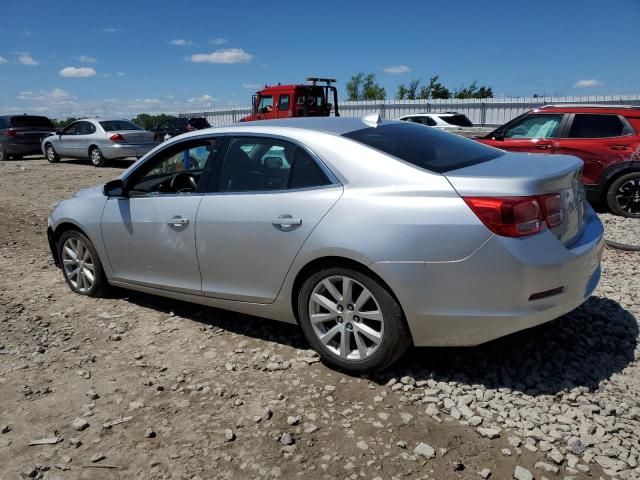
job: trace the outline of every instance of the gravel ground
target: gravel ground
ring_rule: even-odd
[[[51,165],[44,160],[0,163],[0,449],[0,479],[29,478],[100,478],[217,479],[300,478],[322,479],[577,478],[640,479],[640,371],[637,320],[640,316],[640,253],[606,249],[603,258],[603,279],[597,291],[583,306],[561,319],[478,347],[449,349],[414,349],[393,369],[369,378],[352,377],[327,369],[309,349],[298,327],[117,289],[106,299],[92,299],[72,294],[51,261],[44,233],[48,205],[78,189],[114,178],[123,167],[96,169],[77,161]]]
[[[601,212],[599,215],[606,229],[606,239],[615,242],[640,248],[640,219],[635,219],[625,218],[608,213]]]

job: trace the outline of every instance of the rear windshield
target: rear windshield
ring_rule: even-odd
[[[26,127],[31,128],[48,128],[55,129],[52,123],[47,117],[39,116],[34,116],[25,115],[21,116],[15,116],[10,119],[10,126],[14,128],[22,128]]]
[[[124,120],[115,120],[113,121],[103,121],[99,122],[103,129],[107,132],[129,130],[144,130],[139,126],[132,122]]]
[[[425,127],[421,125],[407,122],[400,122],[349,132],[343,136],[359,142],[423,169],[441,173],[484,162],[502,156],[505,152],[456,135]]]
[[[462,114],[456,114],[458,115],[444,116],[439,117],[450,125],[465,127],[473,127],[473,123],[466,116]]]

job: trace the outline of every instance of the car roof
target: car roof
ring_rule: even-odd
[[[258,127],[293,128],[302,129],[340,135],[370,127],[375,125],[368,123],[367,117],[356,118],[346,117],[300,117],[298,118],[292,118],[268,120],[245,122],[227,125],[223,127],[212,127],[213,129],[247,127]],[[397,122],[390,120],[382,120],[376,125],[388,124]],[[201,133],[210,129],[204,129],[200,131]]]
[[[618,105],[596,104],[557,104],[555,105],[545,105],[533,110],[535,111],[539,111],[563,113],[605,113],[623,115],[628,115],[630,112],[635,114],[640,113],[640,105]]]

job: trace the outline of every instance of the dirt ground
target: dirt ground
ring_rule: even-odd
[[[505,389],[465,369],[468,361],[496,370],[501,356],[516,361],[523,342],[531,343],[555,335],[562,320],[479,347],[463,349],[414,349],[394,369],[369,378],[353,377],[331,370],[317,360],[298,327],[118,289],[102,300],[72,294],[51,259],[45,233],[50,204],[84,187],[102,183],[118,175],[129,163],[123,162],[100,170],[77,160],[52,165],[41,159],[0,163],[0,428],[0,479],[30,478],[91,479],[256,479],[260,478],[357,479],[481,478],[477,473],[488,467],[496,479],[511,479],[518,464],[540,478],[565,478],[567,465],[559,465],[559,474],[533,468],[537,461],[552,463],[541,450],[514,448],[504,430],[498,439],[482,438],[474,428],[445,415],[426,415],[424,402],[410,395],[434,379],[452,386]],[[615,262],[638,262],[640,255],[605,252],[605,275],[620,275]],[[589,472],[573,474],[572,478],[610,478],[594,463]],[[420,441],[434,447],[435,458],[430,459],[413,452]],[[31,441],[46,438],[57,443],[28,446]],[[394,389],[391,384],[401,378],[408,388]],[[606,371],[609,377],[625,368],[621,365]],[[554,352],[543,347],[543,354],[553,358]],[[580,315],[590,315],[586,304]]]

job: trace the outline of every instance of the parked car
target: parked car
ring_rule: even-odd
[[[51,120],[44,116],[22,115],[6,115],[0,117],[0,161],[12,159],[20,159],[24,156],[31,155],[38,155],[42,153],[40,147],[42,139],[50,135],[56,130]]]
[[[444,112],[442,113],[418,113],[401,117],[397,120],[407,121],[424,125],[441,130],[467,137],[474,137],[484,135],[493,129],[477,126],[465,115],[457,112]]]
[[[104,166],[110,160],[134,157],[139,158],[156,146],[153,133],[144,130],[133,122],[117,119],[110,120],[94,119],[83,119],[72,123],[63,129],[42,140],[41,149],[50,163],[57,163],[61,157],[89,159],[91,164],[98,167]]]
[[[436,346],[474,345],[557,318],[582,304],[599,282],[603,227],[584,197],[579,175],[583,162],[574,157],[507,153],[458,136],[406,122],[382,121],[378,115],[362,119],[325,117],[262,121],[198,131],[167,141],[113,181],[82,191],[58,204],[48,220],[48,237],[54,259],[72,291],[83,295],[101,296],[109,284],[291,323],[299,323],[308,340],[328,364],[353,372],[373,371],[392,364],[411,344]],[[191,156],[205,160],[189,168]],[[208,151],[208,156],[191,155],[196,149]]]
[[[505,124],[477,141],[509,151],[551,154],[564,154],[575,155],[584,161],[583,179],[589,200],[606,203],[612,212],[628,217],[640,218],[640,106],[590,105],[581,104],[571,105],[566,104],[545,106],[526,113]]]
[[[189,118],[183,117],[178,118],[172,118],[160,123],[157,127],[150,130],[154,133],[154,138],[156,142],[161,142],[169,139],[175,136],[192,131],[199,130],[212,127],[204,117],[193,117]]]

